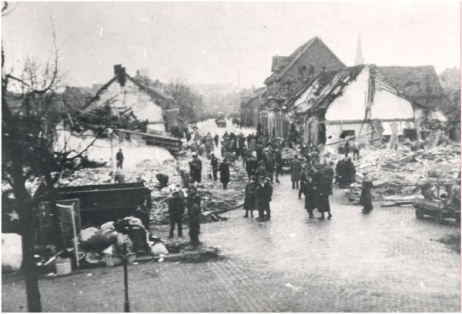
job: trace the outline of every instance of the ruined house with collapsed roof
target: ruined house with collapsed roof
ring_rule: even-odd
[[[268,96],[265,102],[261,107],[260,112],[260,121],[264,131],[279,137],[286,137],[289,129],[289,123],[284,114],[283,103],[302,85],[320,73],[327,71],[342,70],[345,66],[341,60],[336,56],[320,38],[314,37],[306,43],[298,48],[289,56],[274,56],[272,61],[271,74],[265,81]]]
[[[387,78],[392,85],[398,90],[399,94],[410,100],[414,104],[416,112],[416,116],[420,121],[424,123],[432,121],[437,121],[446,122],[447,118],[440,108],[444,107],[447,101],[447,97],[440,83],[439,78],[433,66],[383,66],[378,68]]]
[[[166,134],[170,128],[178,125],[178,109],[172,97],[166,93],[160,88],[150,85],[145,85],[143,81],[132,77],[126,73],[125,68],[120,65],[114,65],[114,77],[101,87],[93,98],[88,102],[83,110],[90,117],[100,117],[117,122],[119,127],[127,129],[138,130],[143,132],[161,134]]]
[[[315,145],[323,144],[334,150],[347,137],[356,137],[360,142],[367,143],[379,142],[382,137],[393,133],[404,134],[408,130],[415,129],[415,112],[412,103],[399,93],[375,65],[359,65],[340,70],[324,72],[318,75],[300,89],[286,104],[287,116],[299,126],[305,142]]]

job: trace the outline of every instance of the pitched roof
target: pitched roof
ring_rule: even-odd
[[[301,89],[291,101],[292,106],[297,98],[310,87],[317,87],[312,92],[312,97],[310,100],[311,106],[310,110],[318,110],[326,109],[332,102],[336,98],[340,95],[345,87],[352,81],[356,80],[356,77],[362,72],[366,65],[357,65],[359,66],[348,67],[341,70],[323,72],[319,74],[308,84]]]
[[[289,56],[274,56],[273,59],[272,69],[273,73],[265,81],[266,84],[273,80],[283,76],[292,66],[314,43],[319,42],[331,53],[333,57],[337,59],[338,63],[344,66],[343,62],[336,56],[320,38],[314,37],[307,42],[303,45],[299,47]]]
[[[165,93],[159,89],[151,86],[147,86],[125,73],[125,78],[131,81],[136,85],[147,92],[151,97],[155,99],[168,100],[173,100],[173,98]],[[86,113],[94,110],[103,105],[102,104],[98,104],[97,101],[102,93],[113,83],[119,78],[116,74],[113,78],[112,78],[98,90],[95,96],[85,105],[83,109]]]
[[[377,67],[386,77],[391,84],[393,86],[404,96],[411,101],[421,106],[429,108],[434,108],[442,104],[445,100],[445,94],[440,84],[438,76],[433,66],[383,66],[385,67]]]
[[[342,95],[343,90],[353,81],[355,81],[358,76],[366,67],[370,69],[370,74],[373,81],[373,88],[385,90],[400,97],[405,97],[399,95],[398,91],[389,83],[383,73],[374,65],[358,65],[356,66],[348,67],[341,70],[322,72],[309,82],[304,85],[286,104],[289,110],[293,110],[303,104],[308,105],[306,108],[305,105],[303,111],[310,112],[324,110],[338,97]],[[295,108],[295,103],[310,87],[314,87],[301,104],[300,102]]]

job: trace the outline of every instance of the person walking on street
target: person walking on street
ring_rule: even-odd
[[[219,140],[219,136],[217,133],[214,137],[215,146],[218,146]]]
[[[259,184],[257,188],[257,192],[256,194],[259,214],[258,221],[269,220],[271,219],[270,203],[272,199],[272,195],[273,189],[270,182],[270,178],[266,177],[267,178],[261,178]]]
[[[367,173],[364,173],[364,177],[362,183],[362,189],[360,199],[360,203],[363,207],[363,213],[368,213],[373,209],[372,202],[371,190],[373,186],[373,185],[372,181]]]
[[[314,218],[314,216],[313,211],[318,207],[318,203],[317,192],[313,178],[314,172],[310,168],[306,168],[304,173],[305,177],[304,190],[303,190],[305,197],[305,208],[309,214],[309,218]]]
[[[251,176],[249,181],[246,186],[245,191],[245,196],[244,205],[243,207],[246,212],[243,218],[248,218],[249,210],[250,212],[251,218],[253,218],[253,210],[255,209],[256,205],[256,196],[257,184],[255,178],[255,176]]]
[[[118,168],[123,169],[124,156],[122,150],[123,149],[119,149],[119,150],[116,155],[117,166],[115,167]]]
[[[315,182],[317,190],[317,200],[318,210],[321,214],[321,218],[320,216],[319,219],[324,220],[326,211],[328,214],[328,219],[332,218],[330,207],[329,198],[329,182],[326,174],[319,164],[315,176],[316,179]]]
[[[168,201],[168,208],[170,223],[170,227],[169,238],[173,238],[174,234],[175,224],[178,228],[178,237],[182,238],[182,223],[183,215],[185,211],[184,196],[182,191],[177,187],[175,187],[171,196]]]
[[[291,162],[291,173],[292,189],[299,189],[299,182],[302,170],[302,164],[300,160],[298,159],[298,155],[295,155]]]
[[[227,190],[227,186],[230,180],[230,172],[229,165],[227,159],[224,159],[222,163],[221,163],[219,167],[220,175],[220,180],[223,185],[223,189]]]
[[[217,159],[214,155],[214,153],[211,153],[211,164],[213,176],[214,181],[217,181],[218,163],[218,161]]]
[[[195,249],[200,243],[199,239],[200,225],[200,208],[196,201],[192,198],[193,197],[188,196],[187,201],[188,216],[189,228],[189,233],[191,244]]]
[[[190,174],[193,182],[196,182],[201,183],[202,161],[201,163],[201,161],[198,157],[196,153],[193,153],[192,156],[193,156],[193,160],[189,163],[190,167]]]

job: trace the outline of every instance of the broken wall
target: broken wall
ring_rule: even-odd
[[[111,108],[111,114],[118,115],[119,109],[127,108],[130,107],[133,111],[134,114],[139,121],[144,121],[148,120],[149,123],[163,123],[163,119],[162,108],[158,105],[155,102],[147,93],[129,79],[125,80],[125,86],[121,86],[116,80],[104,90],[102,90],[97,101],[97,105],[109,103]],[[165,133],[165,127],[161,130]]]
[[[412,105],[409,101],[394,94],[386,90],[377,88],[376,87],[374,95],[374,101],[371,107],[371,119],[388,120],[395,120],[393,119],[406,120],[406,119],[413,120],[414,118],[414,110]]]
[[[357,77],[355,81],[353,81],[343,89],[342,95],[336,98],[329,106],[326,111],[325,117],[326,121],[337,121],[360,120],[364,120],[365,116],[366,104],[369,76],[368,68],[365,68]]]

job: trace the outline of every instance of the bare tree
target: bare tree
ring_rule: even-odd
[[[181,118],[185,121],[193,122],[197,122],[203,113],[202,106],[203,105],[201,97],[191,90],[191,88],[186,85],[185,80],[178,78],[176,79],[172,79],[168,85],[167,84],[167,89],[174,99],[176,103],[179,107],[179,114]]]
[[[48,200],[50,204],[53,220],[54,232],[58,235],[55,239],[58,249],[64,246],[59,226],[59,217],[56,206],[55,195],[55,186],[66,163],[80,157],[95,141],[79,152],[73,152],[69,150],[55,151],[53,144],[56,139],[54,130],[57,122],[56,104],[59,100],[58,90],[61,79],[58,69],[58,50],[55,45],[49,62],[42,65],[31,59],[26,60],[20,74],[16,76],[10,73],[6,73],[4,64],[5,56],[2,47],[2,180],[10,185],[15,198],[19,219],[19,231],[22,237],[23,265],[26,287],[28,311],[33,312],[42,311],[36,266],[34,260],[35,235],[37,228],[37,215],[34,209],[41,201]],[[25,186],[26,179],[30,171],[45,181],[33,196],[29,193]],[[2,14],[10,12],[8,3],[3,3]],[[56,41],[53,33],[54,44]]]

